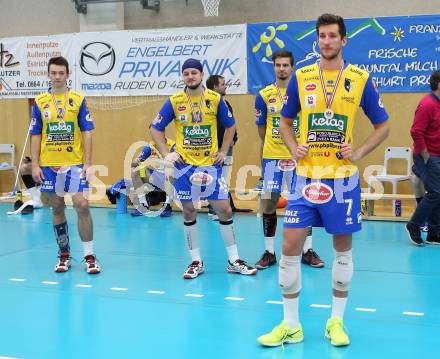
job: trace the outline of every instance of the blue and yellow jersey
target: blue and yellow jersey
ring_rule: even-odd
[[[279,88],[281,96],[281,99],[275,85],[271,84],[260,91],[255,100],[255,113],[257,126],[266,126],[266,131],[263,149],[263,158],[270,159],[289,159],[292,157],[288,149],[285,145],[281,137],[280,130],[280,114],[282,106],[286,99],[286,88]],[[296,136],[298,133],[298,117],[296,117],[293,125]]]
[[[159,151],[156,147],[156,145],[154,141],[150,141],[142,150],[138,157],[139,160],[144,161],[151,156],[156,156],[154,157],[162,158],[162,156]],[[165,138],[166,141],[168,152],[174,152],[175,150],[175,141],[171,139]]]
[[[40,166],[69,166],[83,164],[83,150],[81,132],[93,130],[94,126],[88,110],[84,96],[74,91],[70,90],[66,99],[65,93],[55,94],[56,107],[53,101],[51,93],[46,92],[36,97],[32,110],[32,118],[31,135],[41,135]],[[58,110],[66,108],[66,110],[63,118],[58,118]]]
[[[198,118],[193,118],[192,110],[190,104],[184,91],[179,92],[168,99],[153,122],[152,127],[159,131],[163,132],[168,124],[174,120],[176,128],[176,151],[183,159],[188,164],[196,166],[208,166],[213,164],[214,155],[218,151],[217,134],[217,119],[222,123],[225,128],[232,127],[235,122],[232,114],[219,94],[207,88],[204,92],[203,104],[200,103],[202,96],[191,96],[194,112]]]
[[[293,119],[301,110],[300,121],[300,135],[299,144],[309,144],[309,154],[298,162],[297,171],[298,175],[310,178],[345,178],[358,171],[349,159],[341,159],[339,151],[343,143],[353,143],[353,127],[357,110],[360,106],[373,124],[379,124],[387,120],[388,116],[384,108],[375,85],[367,72],[349,64],[345,65],[331,108],[335,114],[330,118],[324,116],[326,105],[319,74],[319,68],[316,63],[297,70],[290,81],[286,92],[288,99],[281,112],[282,116]],[[326,94],[332,94],[339,70],[333,71],[323,70],[323,76]]]

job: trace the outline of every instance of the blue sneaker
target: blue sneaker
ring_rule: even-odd
[[[139,209],[134,209],[134,210],[130,212],[131,216],[143,216],[143,213],[138,210]]]
[[[168,217],[172,216],[172,208],[170,204],[167,204],[164,210],[160,215],[160,217]]]

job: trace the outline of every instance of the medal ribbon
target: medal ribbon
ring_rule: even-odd
[[[196,117],[195,115],[194,106],[188,93],[185,90],[186,97],[191,109],[191,113],[195,124],[202,121],[202,109],[204,101],[204,94],[205,90],[204,87],[200,98],[199,112],[199,116]]]
[[[65,99],[64,107],[60,113],[61,107],[58,107],[54,92],[53,91],[53,90],[51,91],[52,101],[57,111],[57,119],[60,119],[60,122],[64,122],[64,118],[66,110],[68,100],[68,96],[69,90],[70,89],[66,88]]]
[[[319,66],[319,75],[323,93],[327,109],[331,109],[331,106],[333,102],[342,74],[342,73],[344,69],[344,62],[343,62],[341,67],[339,70],[336,81],[331,94],[330,93],[330,98],[327,94],[326,88],[323,76],[323,72],[321,66],[320,64]]]

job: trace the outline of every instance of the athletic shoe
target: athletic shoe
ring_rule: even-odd
[[[59,256],[59,260],[57,264],[55,265],[54,270],[54,271],[58,273],[67,272],[70,268],[71,264],[70,263],[71,259],[70,254],[69,252],[61,252]]]
[[[165,208],[161,214],[160,213],[160,217],[168,217],[172,216],[172,208],[170,204],[167,204]]]
[[[228,259],[227,271],[230,273],[236,273],[246,275],[254,275],[257,273],[257,269],[252,266],[248,264],[244,261],[240,259],[238,259],[233,263],[231,263]]]
[[[304,264],[308,265],[315,268],[320,268],[324,267],[325,263],[321,260],[317,253],[311,248],[306,251],[308,252],[303,253],[302,256],[301,262]]]
[[[204,273],[204,269],[203,262],[201,261],[193,261],[188,267],[184,273],[183,278],[188,279],[193,279]]]
[[[101,272],[101,270],[98,264],[97,264],[95,255],[91,254],[86,256],[85,256],[84,260],[86,271],[89,274],[97,274]]]
[[[304,337],[301,324],[299,324],[295,329],[289,328],[282,320],[281,324],[277,325],[270,333],[265,334],[261,336],[257,339],[259,343],[265,346],[274,347],[282,345],[285,343],[289,344],[298,343],[303,341]]]
[[[272,253],[267,250],[265,250],[265,251],[260,259],[256,264],[256,268],[261,270],[264,269],[268,268],[268,267],[273,265],[276,264],[276,257],[275,253]]]
[[[421,235],[420,229],[418,226],[411,224],[413,223],[408,222],[406,225],[406,229],[408,233],[409,237],[411,243],[417,246],[421,246],[424,245],[424,241],[422,240]]]
[[[440,233],[433,235],[428,233],[425,244],[436,245],[440,245]]]
[[[143,213],[138,210],[139,209],[135,209],[130,212],[131,216],[143,216]]]
[[[339,317],[333,317],[328,320],[326,326],[325,333],[325,337],[330,340],[331,344],[334,346],[345,346],[351,344],[348,336],[344,329],[343,320]]]
[[[428,223],[426,223],[422,226],[420,226],[420,230],[423,232],[429,232],[429,227]]]

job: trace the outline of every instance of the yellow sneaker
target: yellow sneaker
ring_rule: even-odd
[[[301,323],[294,329],[290,328],[286,325],[284,321],[282,321],[281,324],[277,325],[271,332],[263,335],[258,338],[259,343],[265,346],[274,347],[282,345],[285,343],[297,343],[302,342],[304,338]]]
[[[330,339],[332,346],[345,346],[350,344],[350,340],[346,332],[345,332],[342,318],[338,317],[332,317],[327,321],[325,333],[325,338]]]

